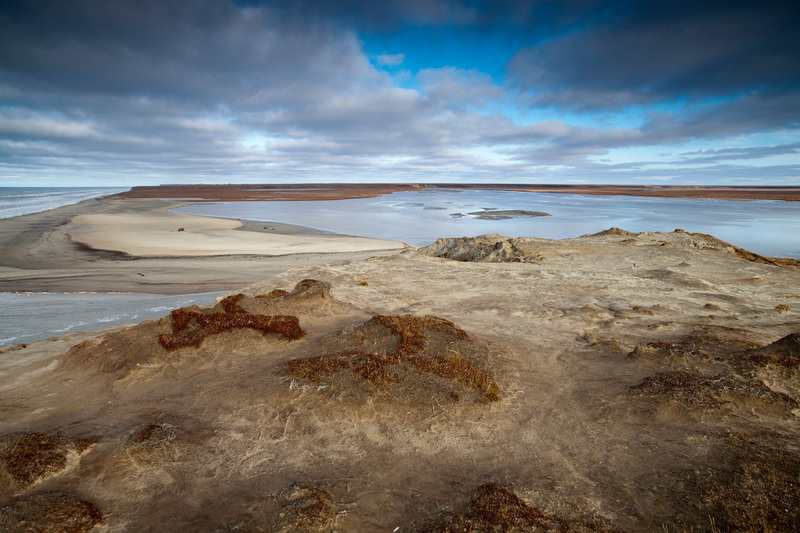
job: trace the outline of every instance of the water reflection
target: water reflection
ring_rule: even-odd
[[[707,233],[762,255],[800,258],[800,203],[766,200],[749,201],[601,196],[496,191],[429,190],[397,193],[380,197],[332,201],[254,202],[195,204],[177,210],[189,214],[280,222],[310,227],[338,233],[395,240],[425,246],[440,237],[458,237],[492,233],[508,236],[531,236],[555,239],[569,238],[600,231],[615,226],[632,232],[651,231],[671,231],[678,228],[691,232]],[[468,213],[483,210],[519,210],[548,212],[551,216],[519,217],[503,220],[482,220]]]

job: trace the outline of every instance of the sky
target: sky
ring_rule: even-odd
[[[592,1],[371,0],[4,0],[0,5],[0,186],[126,186],[171,183],[319,183],[344,182],[767,185],[800,185],[800,2],[764,0]]]

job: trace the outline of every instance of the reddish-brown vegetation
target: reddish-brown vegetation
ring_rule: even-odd
[[[183,308],[172,311],[172,334],[159,334],[159,341],[164,348],[171,350],[183,347],[198,347],[208,335],[218,334],[233,329],[249,328],[268,334],[275,334],[280,335],[289,340],[301,339],[306,334],[300,326],[298,317],[286,315],[263,315],[250,313],[241,308],[238,303],[245,295],[239,294],[224,298],[220,304],[221,311],[209,313]]]
[[[512,491],[495,483],[488,483],[479,487],[466,507],[459,511],[450,509],[441,514],[434,522],[419,527],[417,531],[421,533],[477,533],[531,531],[554,532],[614,532],[618,530],[603,520],[594,518],[574,518],[561,516],[529,506]]]
[[[399,338],[394,349],[382,354],[355,349],[312,357],[289,360],[284,366],[287,373],[296,378],[317,384],[322,378],[348,369],[352,374],[374,386],[385,385],[393,380],[393,371],[399,371],[404,368],[436,376],[443,379],[458,382],[468,387],[482,392],[484,401],[497,401],[499,397],[498,387],[490,373],[455,353],[424,353],[429,336],[433,334],[443,334],[447,339],[472,342],[467,333],[448,320],[429,315],[421,317],[412,315],[376,315],[365,325],[369,328],[376,326],[384,328],[392,335]]]
[[[67,463],[67,455],[70,451],[81,453],[93,445],[94,441],[83,439],[75,439],[62,436],[51,436],[44,433],[25,433],[6,436],[0,440],[0,464],[14,481],[18,489],[23,490],[44,477],[51,475],[65,468]]]
[[[89,533],[96,525],[105,523],[102,512],[95,504],[60,492],[35,495],[31,497],[18,500],[0,510],[0,530],[11,532],[64,533]]]

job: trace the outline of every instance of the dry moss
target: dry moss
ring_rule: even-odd
[[[19,490],[24,490],[39,480],[62,470],[67,466],[67,456],[70,452],[83,453],[96,442],[86,439],[75,439],[62,436],[50,436],[44,433],[24,433],[7,436],[0,440],[0,464],[11,477]]]
[[[714,409],[720,407],[721,403],[715,396],[708,380],[695,373],[682,371],[660,373],[646,378],[642,382],[629,388],[626,394],[633,396],[645,396],[666,398],[676,400],[690,405]]]
[[[171,424],[164,423],[160,424],[149,424],[135,430],[128,438],[126,444],[137,451],[158,452],[166,450],[173,445],[177,435],[177,428]]]
[[[18,500],[0,510],[0,530],[5,532],[48,533],[83,533],[91,531],[94,526],[105,523],[102,513],[98,507],[89,501],[82,500],[60,492],[42,494]]]
[[[708,409],[717,409],[726,404],[741,404],[748,402],[764,406],[771,404],[777,405],[787,412],[799,406],[798,402],[783,393],[774,392],[761,382],[733,376],[718,376],[709,378],[693,372],[678,371],[661,373],[645,378],[642,382],[629,388],[625,395],[653,397],[677,401],[693,407]]]
[[[704,469],[702,475],[691,481],[697,484],[701,492],[700,509],[703,514],[713,517],[720,531],[755,532],[800,531],[800,457],[795,446],[780,445],[781,438],[759,436],[733,435],[710,459],[715,462],[721,462],[719,466]]]
[[[635,359],[649,357],[663,358],[672,357],[709,358],[709,354],[698,348],[696,344],[692,343],[672,343],[660,341],[650,342],[641,345],[637,345],[628,355],[629,358]]]
[[[396,350],[396,355],[401,358],[413,355],[425,348],[426,330],[444,333],[456,339],[470,340],[466,333],[452,322],[432,315],[421,316],[409,315],[376,315],[372,320],[376,323],[385,327],[394,334],[400,336],[400,340]]]
[[[518,532],[539,531],[548,532],[552,531],[565,532],[614,532],[618,530],[603,520],[592,518],[567,518],[529,506],[512,491],[495,483],[489,483],[479,487],[470,502],[460,510],[449,509],[444,512],[433,522],[417,528],[418,533]]]
[[[261,295],[256,296],[256,298],[271,299],[281,298],[289,296],[290,292],[280,289],[274,289],[268,293]]]
[[[353,375],[375,387],[380,387],[400,379],[397,375],[408,369],[450,381],[455,381],[480,392],[484,401],[498,401],[500,392],[491,373],[455,353],[428,353],[426,349],[431,335],[438,335],[447,340],[448,345],[454,341],[472,342],[467,334],[450,321],[430,315],[421,317],[412,315],[377,315],[365,324],[359,333],[361,346],[372,343],[386,346],[385,353],[353,349],[307,358],[294,359],[287,362],[284,367],[288,375],[307,382],[318,383],[325,377],[344,371],[350,371]],[[376,326],[397,339],[395,343],[388,343],[386,338],[375,338]],[[460,398],[454,390],[449,396],[454,399]]]
[[[183,347],[199,347],[206,337],[234,329],[240,329],[247,328],[256,330],[266,334],[275,334],[280,335],[289,340],[295,340],[303,337],[305,333],[299,324],[299,320],[296,316],[282,315],[265,315],[249,313],[239,306],[239,301],[245,296],[241,294],[226,297],[220,303],[216,312],[205,312],[184,308],[173,310],[171,314],[173,334],[159,334],[159,341],[165,349],[172,350]]]
[[[299,532],[324,531],[332,522],[336,515],[336,509],[332,502],[332,497],[329,492],[315,487],[308,483],[295,483],[279,492],[275,497],[280,509],[273,531],[280,532],[295,531]]]
[[[741,360],[752,366],[763,367],[769,365],[775,365],[792,369],[797,368],[800,364],[800,333],[793,333],[782,338],[765,347],[746,351]]]

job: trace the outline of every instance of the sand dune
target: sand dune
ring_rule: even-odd
[[[796,531],[800,518],[799,351],[800,269],[750,261],[713,239],[695,234],[610,232],[559,241],[491,236],[377,257],[294,268],[238,290],[213,309],[190,309],[131,327],[4,348],[0,360],[2,422],[0,523],[4,528],[58,510],[95,531],[449,531],[497,527],[511,530],[616,531]],[[23,450],[49,466],[19,479],[10,466]],[[461,261],[438,257],[458,250]],[[185,334],[186,344],[170,342]]]

